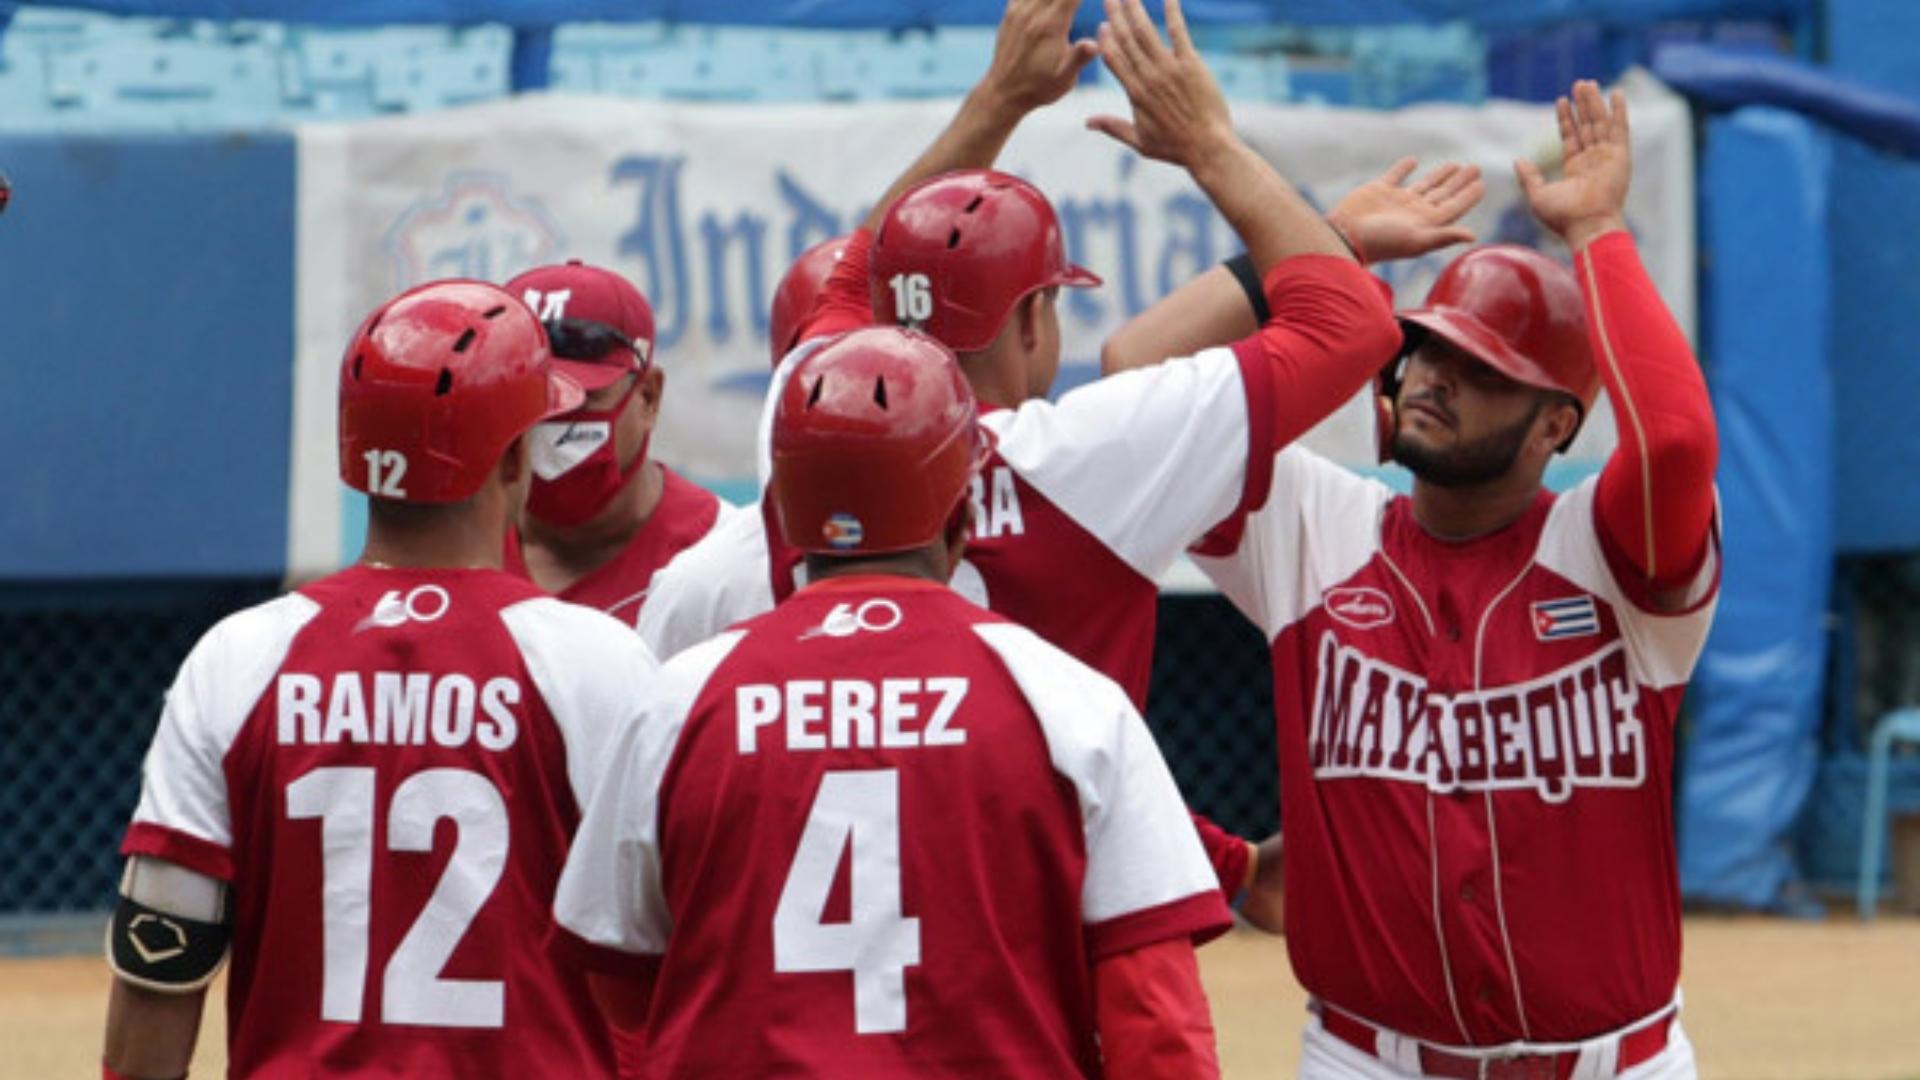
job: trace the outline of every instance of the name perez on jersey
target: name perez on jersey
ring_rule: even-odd
[[[859,679],[799,679],[779,684],[748,684],[735,688],[737,751],[744,755],[758,753],[760,730],[781,721],[787,751],[958,746],[967,743],[967,731],[950,725],[969,690],[970,680],[958,677],[886,678],[877,682]]]
[[[1638,694],[1627,669],[1623,643],[1617,641],[1576,663],[1528,682],[1451,695],[1428,690],[1424,679],[1341,644],[1330,631],[1321,637],[1308,749],[1315,777],[1327,779],[1367,777],[1424,784],[1435,792],[1536,788],[1547,802],[1564,802],[1576,787],[1638,787],[1646,776],[1646,734],[1636,709]]]
[[[369,693],[366,672],[341,671],[328,682],[314,674],[282,673],[276,683],[277,735],[280,745],[348,743],[420,746],[429,741],[444,748],[459,748],[473,741],[485,750],[504,751],[515,743],[521,726],[514,710],[524,698],[522,685],[514,678],[498,675],[477,686],[467,675],[390,672],[372,673]]]

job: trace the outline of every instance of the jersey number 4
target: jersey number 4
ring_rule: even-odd
[[[386,820],[386,847],[392,851],[432,853],[438,821],[451,818],[457,826],[456,846],[427,903],[385,965],[380,1019],[385,1023],[470,1028],[497,1028],[503,1026],[504,992],[501,981],[443,979],[439,973],[501,877],[510,844],[506,808],[498,789],[482,775],[464,769],[434,768],[411,775],[395,790]],[[323,855],[322,940],[323,955],[322,1020],[360,1023],[367,977],[376,810],[375,770],[370,767],[323,767],[307,773],[287,786],[287,812],[292,819],[320,818]]]
[[[899,1033],[907,1028],[904,970],[920,963],[920,920],[902,916],[898,770],[829,771],[823,777],[773,916],[774,970],[785,973],[851,971],[853,978],[856,1034]],[[850,919],[843,923],[826,923],[823,917],[837,869],[850,849]]]

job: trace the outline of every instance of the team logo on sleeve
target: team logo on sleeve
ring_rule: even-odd
[[[1597,608],[1591,595],[1535,602],[1531,607],[1534,631],[1538,640],[1545,641],[1596,635],[1600,630]]]
[[[828,518],[822,527],[823,540],[829,547],[844,550],[856,548],[863,540],[863,527],[858,518],[846,513],[836,513]]]
[[[1338,621],[1354,628],[1364,630],[1376,628],[1392,622],[1395,616],[1395,610],[1390,597],[1380,589],[1364,586],[1345,586],[1331,589],[1325,593],[1323,603],[1329,614]]]

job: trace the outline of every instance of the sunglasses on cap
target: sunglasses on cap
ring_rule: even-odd
[[[612,327],[597,321],[575,318],[564,318],[545,322],[552,353],[556,358],[583,361],[599,361],[617,348],[624,348],[630,351],[637,360],[636,367],[644,369],[649,359],[645,352],[631,338]]]

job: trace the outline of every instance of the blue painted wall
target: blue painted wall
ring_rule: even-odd
[[[15,184],[12,208],[0,219],[0,457],[10,470],[0,502],[0,579],[37,580],[110,577],[277,576],[284,566],[293,336],[294,143],[290,136],[214,136],[0,136],[0,163]]]

